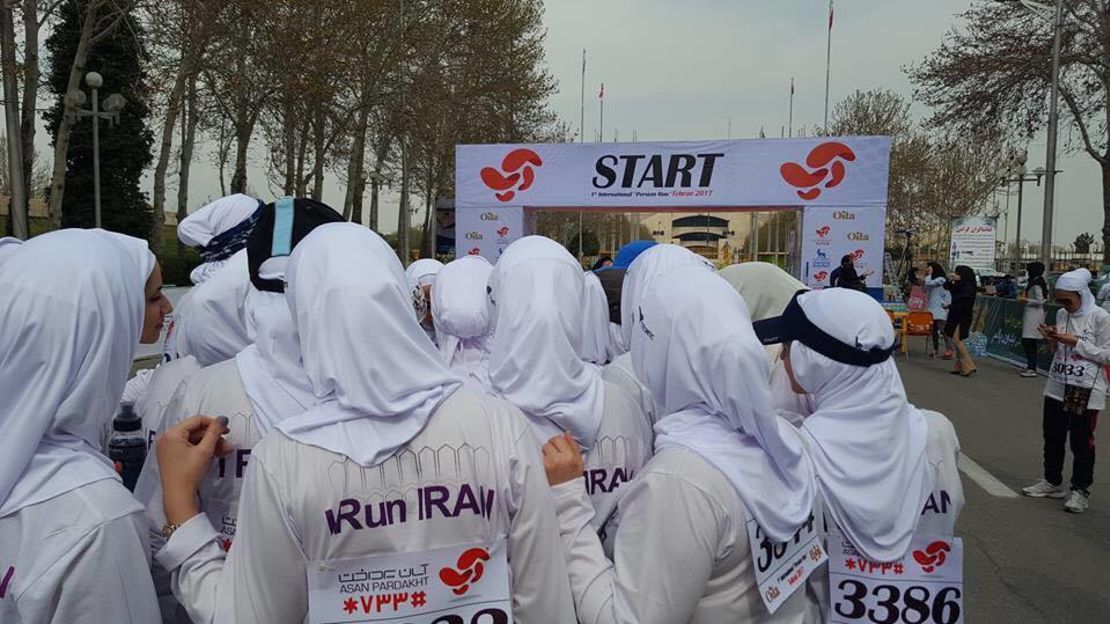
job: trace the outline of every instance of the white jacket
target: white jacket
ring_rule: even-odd
[[[719,471],[691,450],[672,448],[656,454],[636,479],[627,486],[620,503],[622,523],[615,537],[614,554],[610,561],[589,528],[592,512],[580,483],[570,481],[555,488],[561,535],[568,553],[568,566],[581,624],[635,623],[640,624],[715,624],[729,622],[802,622],[806,611],[806,592],[801,589],[785,601],[772,617],[764,606],[756,582],[746,522],[748,515],[734,487]]]
[[[92,482],[45,501],[28,506],[0,519],[0,622],[7,624],[153,624],[161,620],[150,572],[147,524],[141,507],[117,479],[105,479]]]
[[[1087,314],[1071,319],[1065,309],[1058,310],[1056,318],[1056,328],[1058,332],[1072,334],[1080,338],[1074,349],[1058,343],[1056,357],[1065,358],[1072,353],[1100,368],[1110,365],[1110,312],[1098,307],[1093,307]],[[1094,384],[1087,407],[1090,410],[1101,411],[1105,406],[1105,398],[1108,388],[1106,371],[1100,370],[1094,380]],[[1050,375],[1045,387],[1044,396],[1062,401],[1064,397],[1064,384],[1053,379]]]
[[[552,500],[540,458],[538,443],[520,412],[502,401],[459,389],[440,406],[421,433],[396,454],[375,467],[364,468],[344,456],[293,441],[277,430],[270,433],[253,449],[242,490],[236,539],[225,561],[218,534],[205,514],[198,515],[178,529],[156,557],[172,573],[174,591],[196,622],[232,622],[236,624],[307,621],[308,600],[306,573],[311,562],[420,551],[504,539],[508,546],[514,622],[573,622],[575,618]],[[447,498],[438,513],[424,513],[428,487]],[[462,503],[463,493],[482,493],[482,513]]]

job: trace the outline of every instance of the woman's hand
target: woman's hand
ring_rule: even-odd
[[[584,464],[578,444],[568,432],[554,437],[545,444],[542,449],[545,471],[550,485],[555,486],[582,477],[584,470]]]
[[[194,416],[163,432],[159,437],[156,444],[158,461],[163,489],[163,502],[166,519],[170,524],[181,524],[199,513],[196,497],[196,491],[213,457],[222,457],[230,453],[231,447],[221,436],[229,431],[226,417],[212,418],[201,416]]]
[[[1052,336],[1057,342],[1073,348],[1078,343],[1078,337],[1072,334],[1066,333],[1054,333]]]

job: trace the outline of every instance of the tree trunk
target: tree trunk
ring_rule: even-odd
[[[297,145],[296,126],[292,121],[294,116],[294,105],[291,97],[287,95],[283,107],[283,116],[284,122],[282,130],[285,159],[285,167],[283,187],[283,195],[288,196],[293,196],[296,188],[296,149]]]
[[[306,122],[301,128],[296,163],[296,182],[295,195],[298,197],[303,197],[307,195],[307,181],[304,175],[304,169],[305,165],[308,140],[309,127]]]
[[[195,145],[196,131],[199,120],[197,108],[196,75],[194,74],[190,79],[184,107],[183,130],[178,167],[179,171],[177,202],[177,222],[179,223],[187,217],[188,211],[189,180]],[[180,258],[184,253],[184,245],[179,241],[178,245]]]
[[[372,183],[371,200],[369,220],[369,228],[375,232],[379,232],[379,201],[380,183],[384,161],[388,152],[390,143],[388,135],[383,135],[378,141],[375,146],[375,159],[374,172],[371,178]]]
[[[68,116],[63,115],[60,121],[55,141],[52,177],[49,195],[49,217],[51,230],[60,227],[62,203],[65,189],[66,171],[70,130],[73,124]],[[67,94],[77,89],[84,74],[90,42],[95,28],[101,2],[93,1],[88,4],[78,45],[71,68],[66,90]]]
[[[313,183],[312,198],[318,201],[322,201],[324,178],[326,135],[326,121],[324,109],[319,109],[314,116],[313,121]]]
[[[350,161],[348,169],[348,187],[344,205],[344,212],[346,216],[357,203],[358,209],[358,219],[351,218],[356,222],[361,223],[362,194],[365,186],[365,151],[366,135],[369,123],[369,111],[365,106],[359,114],[352,142]]]
[[[153,194],[152,201],[153,207],[151,239],[153,248],[159,248],[165,223],[165,202],[166,194],[165,183],[177,120],[181,110],[186,88],[192,71],[194,53],[191,46],[187,46],[183,53],[167,103],[161,135],[159,153],[153,177]],[[178,213],[180,217],[181,208],[179,204]]]
[[[233,174],[230,183],[230,190],[231,194],[246,192],[247,178],[247,156],[250,140],[253,133],[253,123],[249,114],[244,105],[237,113],[235,125],[236,154]]]
[[[24,72],[21,120],[22,153],[24,185],[29,209],[31,201],[42,193],[43,189],[34,189],[32,185],[35,155],[36,113],[35,108],[40,79],[39,56],[38,52],[39,42],[39,31],[37,5],[37,0],[24,0],[23,7],[25,44],[24,49]]]

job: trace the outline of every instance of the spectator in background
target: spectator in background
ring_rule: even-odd
[[[597,271],[597,270],[613,266],[614,263],[611,257],[607,255],[602,255],[592,266],[590,271]]]
[[[911,293],[914,287],[922,285],[921,281],[917,274],[918,270],[917,267],[910,267],[907,273],[906,279],[902,286],[904,300],[908,301],[911,297]]]
[[[1027,264],[1028,283],[1024,291],[1018,298],[1018,302],[1024,305],[1023,315],[1022,344],[1027,362],[1026,369],[1020,373],[1022,377],[1031,378],[1037,377],[1037,355],[1042,338],[1037,328],[1045,322],[1044,304],[1048,291],[1048,286],[1043,276],[1046,266],[1038,260]]]
[[[951,293],[952,301],[948,313],[944,334],[952,339],[958,356],[952,374],[969,377],[976,373],[977,369],[964,342],[969,335],[975,301],[977,294],[976,277],[971,268],[965,265],[958,265],[944,287]]]
[[[933,320],[930,357],[935,357],[939,351],[940,335],[944,337],[946,349],[943,359],[950,360],[954,357],[951,338],[944,331],[948,316],[948,309],[951,303],[951,294],[945,287],[947,281],[947,275],[943,267],[935,261],[928,263],[925,269],[925,276],[924,285],[926,292],[926,309],[932,314]]]
[[[872,274],[871,270],[862,274],[858,274],[854,266],[854,258],[852,254],[847,254],[842,257],[839,268],[833,270],[830,276],[830,286],[845,288],[866,292],[866,278]]]
[[[1099,289],[1096,297],[1098,305],[1110,312],[1110,280]]]
[[[1017,295],[1017,288],[1013,275],[1006,274],[1001,279],[997,287],[997,296],[1005,298],[1015,298]]]

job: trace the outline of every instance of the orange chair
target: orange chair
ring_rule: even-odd
[[[903,321],[902,326],[902,343],[901,347],[903,354],[908,356],[907,339],[911,336],[920,336],[925,337],[927,341],[931,338],[933,322],[933,317],[931,313],[927,311],[910,311]]]

